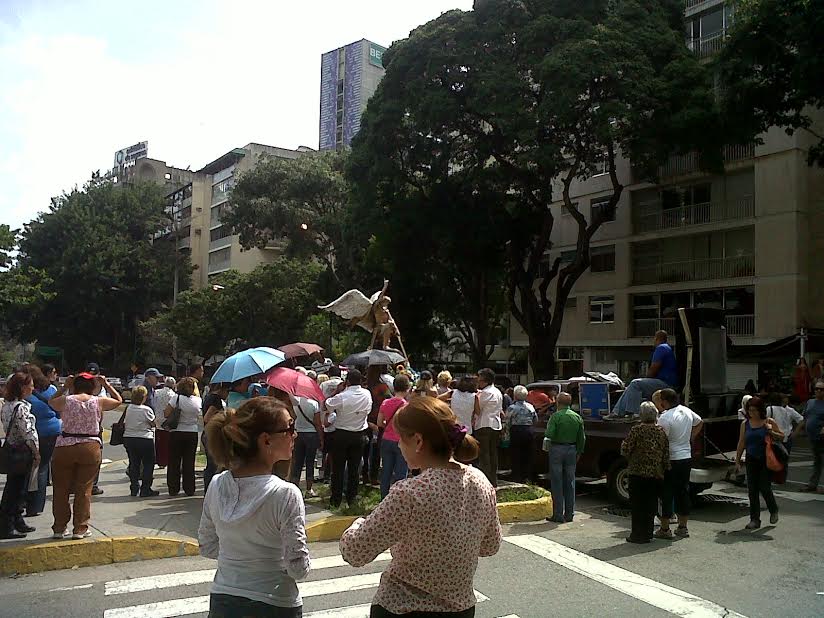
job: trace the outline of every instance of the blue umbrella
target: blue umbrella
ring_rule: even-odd
[[[286,358],[284,353],[273,348],[265,347],[258,347],[245,350],[237,353],[224,360],[211,379],[211,383],[229,383],[267,372],[271,368],[283,362]]]

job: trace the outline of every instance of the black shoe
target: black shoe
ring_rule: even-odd
[[[94,496],[101,495],[105,492],[100,488],[98,487],[93,487],[92,491],[92,495]]]
[[[42,512],[26,512],[24,516],[25,518],[29,518],[38,516],[42,514]]]
[[[14,523],[14,528],[17,532],[25,534],[27,533],[34,532],[36,528],[28,525],[21,519]]]
[[[160,491],[150,489],[150,490],[141,491],[140,493],[140,497],[155,497],[160,495]]]
[[[130,494],[133,498],[134,497],[138,496],[138,491],[137,489],[134,489],[130,490]]]
[[[0,539],[19,539],[26,538],[26,533],[21,533],[14,530],[9,531],[0,532]]]

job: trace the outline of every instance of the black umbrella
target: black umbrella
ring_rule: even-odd
[[[363,366],[386,365],[395,365],[406,361],[405,357],[398,353],[393,351],[381,349],[374,349],[349,355],[340,363],[345,366]]]

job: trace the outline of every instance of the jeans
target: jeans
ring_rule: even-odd
[[[298,485],[302,471],[305,465],[306,471],[306,480],[307,488],[312,485],[314,478],[314,469],[315,457],[320,444],[320,438],[316,431],[298,433],[294,445],[291,469],[290,482],[296,485]]]
[[[207,437],[205,431],[204,431],[201,437],[201,441],[207,460],[206,466],[203,472],[204,490],[204,494],[205,496],[212,478],[218,473],[219,469],[216,461],[209,452]]]
[[[364,445],[363,454],[363,459],[362,474],[364,482],[377,480],[380,466],[381,451],[380,447],[384,430],[379,430],[376,436],[370,428],[364,432],[369,441]]]
[[[382,465],[380,489],[382,499],[388,495],[391,485],[395,482],[406,478],[408,470],[407,464],[401,452],[398,442],[383,438],[381,446]]]
[[[629,475],[629,484],[632,524],[630,538],[637,541],[645,541],[653,538],[655,516],[657,511],[658,499],[661,493],[662,481],[658,478]]]
[[[147,495],[152,489],[155,454],[154,439],[142,437],[124,437],[123,441],[128,457],[129,463],[127,472],[130,480],[130,488],[132,495]]]
[[[415,611],[402,614],[395,614],[390,612],[381,606],[377,605],[371,605],[369,618],[391,618],[397,616],[402,616],[408,618],[474,618],[475,614],[475,606],[469,608],[460,612],[423,612]]]
[[[23,508],[26,501],[29,476],[29,471],[26,471],[21,474],[15,474],[11,473],[6,476],[6,481],[0,501],[0,534],[13,532],[16,522],[22,521]]]
[[[808,483],[809,487],[817,487],[821,478],[822,470],[822,466],[824,466],[824,440],[820,439],[810,439],[810,445],[814,460],[813,469],[811,476]]]
[[[574,512],[575,496],[575,480],[577,453],[576,445],[570,444],[552,444],[549,453],[549,461],[551,481],[551,490],[553,506],[553,520],[558,522],[565,521],[572,521]]]
[[[486,476],[493,487],[497,487],[498,452],[501,430],[496,430],[486,427],[474,430],[473,437],[479,442],[480,448],[480,452],[478,460],[478,467]]]
[[[54,452],[52,472],[53,478],[53,511],[54,521],[52,529],[55,533],[65,532],[69,520],[73,518],[73,534],[81,534],[86,532],[91,514],[91,495],[94,479],[100,468],[102,453],[99,443],[95,442],[83,442],[68,446],[57,447]],[[74,499],[73,510],[69,503],[69,494],[74,491]]]
[[[169,494],[174,495],[179,494],[181,483],[181,473],[183,480],[183,491],[190,496],[195,493],[195,462],[198,440],[198,433],[189,431],[171,431],[169,438],[169,461],[167,471],[167,483]]]
[[[759,494],[764,497],[765,502],[770,513],[774,514],[778,512],[778,507],[772,491],[771,482],[771,478],[772,472],[767,468],[766,459],[758,459],[748,456],[745,461],[746,470],[750,512],[750,520],[760,522],[760,514],[761,508]]]
[[[524,482],[532,478],[533,474],[533,451],[532,426],[522,425],[512,425],[510,429],[510,446],[509,448],[512,465],[512,480],[520,482]]]
[[[639,378],[631,381],[616,403],[613,409],[613,413],[621,417],[631,414],[638,414],[642,400],[649,400],[655,391],[671,387],[664,381],[654,378]]]
[[[208,618],[302,618],[302,606],[294,607],[279,607],[262,602],[238,596],[212,593],[210,597]]]
[[[688,516],[690,512],[690,500],[689,496],[690,486],[691,459],[672,460],[670,470],[666,471],[662,491],[662,517],[671,518],[673,513]]]
[[[34,491],[28,492],[26,503],[26,510],[28,514],[42,513],[45,507],[47,489],[49,480],[51,463],[54,452],[57,435],[53,436],[39,438],[39,451],[41,459],[38,471],[38,488]]]
[[[357,496],[358,488],[358,473],[364,447],[364,434],[361,430],[356,432],[337,429],[335,433],[334,441],[332,447],[332,471],[330,504],[334,507],[339,506],[343,498],[344,471],[347,475],[346,488],[346,498],[348,503],[352,504]]]

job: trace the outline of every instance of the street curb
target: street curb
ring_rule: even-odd
[[[497,506],[500,522],[505,523],[540,521],[552,515],[552,501],[551,496],[545,496],[534,500],[499,503]],[[326,542],[339,540],[344,532],[359,517],[355,516],[329,516],[310,523],[306,526],[307,542]]]
[[[105,537],[80,541],[58,541],[34,545],[25,545],[6,548],[0,548],[0,576],[23,574],[134,561],[200,555],[197,541],[155,537]]]

